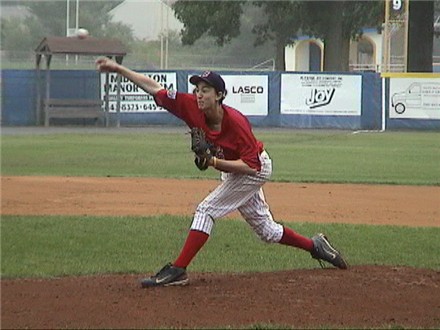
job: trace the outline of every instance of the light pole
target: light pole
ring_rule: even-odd
[[[67,0],[66,13],[66,37],[70,36],[69,35],[70,23],[70,0]]]
[[[165,54],[165,69],[168,69],[168,58],[169,40],[169,7],[167,4],[166,11],[166,37]]]
[[[70,27],[70,0],[67,0],[66,4],[66,36],[69,37],[72,35]],[[79,25],[79,0],[76,0],[76,4],[75,23],[75,35],[78,31]],[[75,63],[79,62],[78,61],[78,55],[75,55]],[[67,65],[69,57],[70,56],[66,55],[66,65]]]
[[[76,0],[76,16],[75,27],[75,31],[78,32],[79,24],[79,0]]]
[[[70,2],[71,1],[67,0],[66,7],[66,37],[69,37],[70,21]],[[67,67],[68,65],[69,60],[69,56],[67,53],[65,57],[66,65]]]
[[[161,57],[160,60],[160,65],[161,69],[168,69],[168,59],[169,37],[169,6],[164,0],[160,0],[160,27],[161,25],[160,33],[161,52],[160,50]],[[165,33],[164,24],[164,19],[163,17],[165,13],[165,17],[166,31]],[[164,37],[165,39],[165,45],[164,44]],[[164,9],[164,5],[165,7],[165,12]]]
[[[164,66],[163,61],[164,63],[164,46],[163,33],[164,29],[163,20],[163,7],[164,5],[162,1],[160,1],[160,27],[161,25],[160,32],[160,49],[161,47],[160,54],[160,67],[162,70]]]
[[[78,27],[79,21],[79,0],[76,0],[76,12],[75,29],[75,33],[78,34],[78,29],[79,25]],[[75,63],[77,66],[78,60],[78,55],[75,55]]]
[[[70,27],[70,0],[67,0],[66,13],[66,36],[68,37],[72,35]],[[79,0],[76,0],[75,27],[75,33],[76,33],[79,27]]]

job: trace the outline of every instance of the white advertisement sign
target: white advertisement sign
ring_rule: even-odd
[[[354,75],[336,75],[314,74],[282,74],[281,79],[281,114],[327,115],[346,116],[361,116],[361,111],[362,76]]]
[[[152,96],[151,96],[136,85],[125,78],[121,76],[120,101],[121,99],[120,109],[121,113],[158,112],[167,110],[157,106]],[[173,90],[177,90],[177,77],[176,73],[163,73],[141,72],[144,75],[152,78],[167,89]],[[117,75],[114,73],[109,73],[109,112],[116,112],[117,88]],[[106,83],[105,72],[101,76],[101,99],[104,101],[106,93]]]
[[[238,110],[245,115],[258,115],[267,116],[268,112],[268,76],[264,75],[222,75],[222,77],[225,82],[227,91],[227,95],[224,103]],[[192,93],[194,86],[189,81],[190,76],[188,76],[188,92]]]
[[[389,118],[394,118],[432,119],[440,119],[440,78],[390,78]]]

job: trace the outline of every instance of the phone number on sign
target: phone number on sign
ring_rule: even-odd
[[[162,108],[157,106],[156,104],[152,103],[121,103],[120,106],[120,111],[127,112],[132,112],[153,111],[160,111],[165,110]],[[116,103],[112,103],[108,106],[110,111],[115,111],[117,110]]]

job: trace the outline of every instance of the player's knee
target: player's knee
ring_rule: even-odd
[[[207,204],[203,202],[201,203],[197,206],[197,207],[195,212],[198,213],[202,214],[206,214],[207,213],[209,208]]]
[[[263,242],[270,243],[275,243],[279,242],[282,236],[282,230],[283,232],[282,226],[274,222],[273,224],[269,225],[265,225],[258,228],[253,229],[257,235]]]
[[[205,210],[201,210],[197,209],[194,215],[193,221],[191,225],[191,230],[196,230],[201,231],[209,235],[210,235],[214,225],[214,221],[212,217],[207,213],[203,212]]]
[[[269,233],[257,233],[257,235],[263,242],[268,243],[276,243],[277,241],[275,239],[274,235],[270,235]]]

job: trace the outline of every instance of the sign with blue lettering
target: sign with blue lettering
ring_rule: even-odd
[[[324,115],[347,116],[361,116],[361,110],[362,77],[359,75],[341,75],[319,74],[282,74],[281,79],[281,114],[288,114]]]
[[[124,77],[121,77],[120,94],[120,98],[121,102],[120,111],[126,113],[151,112],[167,111],[164,109],[157,106],[152,96],[148,94],[136,85]],[[150,72],[140,72],[143,74],[152,78],[159,83],[165,88],[169,90],[177,90],[177,78],[176,73]],[[109,112],[116,112],[117,88],[117,74],[113,73],[109,73],[109,80],[108,88],[109,92]],[[105,73],[101,73],[101,100],[105,100],[107,86],[106,85]]]

